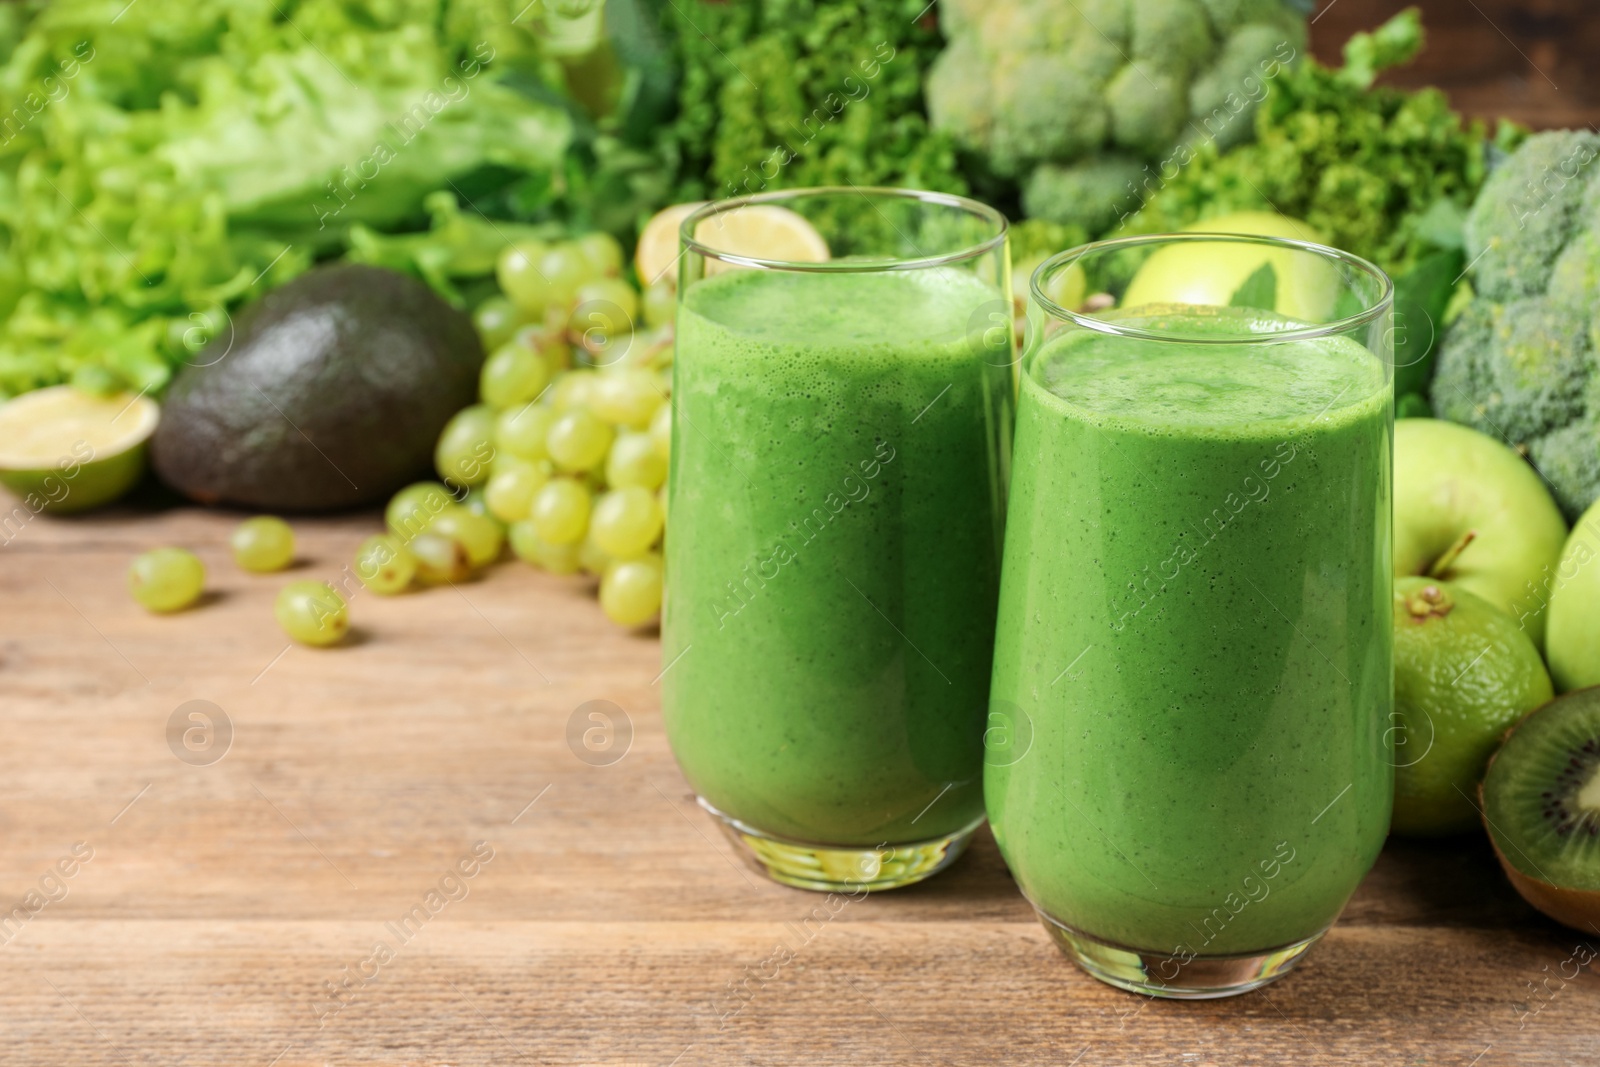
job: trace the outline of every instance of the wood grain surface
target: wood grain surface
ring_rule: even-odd
[[[33,519],[0,552],[0,905],[29,917],[0,928],[0,1064],[461,1065],[558,1064],[1083,1064],[1569,1065],[1600,1062],[1600,979],[1574,962],[1595,955],[1600,939],[1545,922],[1514,896],[1482,841],[1390,845],[1337,926],[1297,973],[1267,990],[1228,1001],[1176,1004],[1119,993],[1078,972],[1059,955],[1020,898],[987,832],[949,872],[926,884],[813,915],[821,897],[767,883],[741,865],[689,795],[660,730],[658,641],[608,625],[580,579],[554,579],[509,561],[475,583],[388,599],[356,595],[352,643],[332,650],[287,649],[271,618],[271,597],[288,576],[249,576],[230,564],[225,540],[237,516],[141,505],[81,519]],[[175,617],[151,618],[126,596],[123,573],[134,552],[166,543],[193,547],[210,570],[207,602]],[[292,575],[335,579],[377,517],[297,521],[302,560]],[[598,698],[626,711],[607,766],[581,761],[567,739],[575,708]],[[232,725],[231,745],[214,763],[220,731],[181,762],[168,742],[169,719],[188,700],[211,701]],[[782,968],[766,963],[781,942],[796,953]]]
[[[1373,27],[1408,6],[1420,6],[1428,39],[1425,50],[1412,64],[1383,76],[1383,83],[1413,88],[1433,84],[1445,90],[1457,110],[1490,120],[1505,117],[1536,129],[1600,126],[1600,74],[1594,59],[1600,52],[1600,5],[1593,0],[1315,0],[1311,26],[1312,52],[1324,62],[1337,63],[1344,43],[1355,32]]]

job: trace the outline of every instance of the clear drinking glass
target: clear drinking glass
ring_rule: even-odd
[[[1327,247],[1271,238],[1170,235],[1100,242],[1051,258],[1032,277],[986,753],[986,798],[992,829],[1015,878],[1066,955],[1112,985],[1162,997],[1212,997],[1244,992],[1279,977],[1331,926],[1386,838],[1391,806],[1391,610],[1392,284],[1376,266]],[[1091,294],[1080,312],[1059,306],[1050,294]]]
[[[704,806],[721,820],[738,847],[773,879],[806,889],[877,890],[918,882],[953,861],[983,818],[982,758],[1012,423],[1012,333],[1005,219],[984,205],[956,196],[899,190],[850,188],[785,191],[707,205],[683,222],[674,382],[663,639],[663,718],[675,756]],[[754,259],[723,250],[718,242],[785,218],[788,211],[808,220],[821,240],[796,240],[795,261]]]

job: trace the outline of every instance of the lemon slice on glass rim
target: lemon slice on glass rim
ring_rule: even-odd
[[[695,231],[697,239],[716,251],[758,259],[787,262],[824,262],[830,258],[829,245],[813,225],[795,211],[773,204],[748,204],[700,221]],[[680,254],[679,231],[684,219],[705,202],[696,202],[669,206],[650,219],[640,234],[635,257],[635,265],[641,285],[648,286],[663,281],[676,286]],[[708,275],[733,267],[710,259],[706,265]]]

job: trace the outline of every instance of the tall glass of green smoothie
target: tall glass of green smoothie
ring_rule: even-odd
[[[874,891],[918,882],[953,862],[983,819],[982,768],[1013,410],[1011,310],[1005,220],[992,209],[961,197],[912,191],[847,188],[774,193],[706,205],[683,222],[675,360],[662,651],[663,719],[675,757],[700,800],[750,861],[778,882],[815,890]],[[751,258],[751,233],[786,232],[785,258]]]
[[[1285,973],[1332,924],[1379,852],[1390,820],[1392,285],[1377,267],[1327,247],[1267,238],[1186,235],[1104,241],[1049,259],[1033,277],[1021,386],[986,753],[986,799],[993,832],[1018,883],[1063,951],[1091,974],[1123,989],[1178,999],[1224,996],[1251,990]],[[1051,296],[1092,294],[1071,308]]]

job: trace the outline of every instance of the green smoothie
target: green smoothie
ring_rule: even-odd
[[[1191,343],[1135,339],[1078,329],[1059,334],[1030,356],[1023,375],[996,649],[992,721],[1016,732],[986,767],[986,800],[994,833],[1017,881],[1038,909],[1069,927],[1115,944],[1173,957],[1166,980],[1187,958],[1248,953],[1299,942],[1331,924],[1381,848],[1389,821],[1392,781],[1387,731],[1391,706],[1389,389],[1381,361],[1352,339],[1330,337],[1255,346],[1225,343],[1243,333],[1283,330],[1292,324],[1243,310],[1150,306],[1121,316],[1122,323],[1193,339]]]
[[[973,328],[998,291],[958,268],[866,273],[732,272],[704,279],[687,291],[678,315],[663,642],[663,717],[673,751],[694,789],[719,811],[770,835],[811,843],[868,847],[933,839],[968,827],[982,816],[982,737],[990,674],[1011,425],[1009,337]]]

